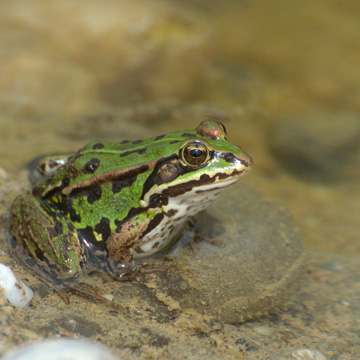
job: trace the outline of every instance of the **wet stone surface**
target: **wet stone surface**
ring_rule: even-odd
[[[169,257],[171,261],[167,267],[168,271],[164,272],[159,271],[143,276],[140,280],[155,297],[164,299],[170,309],[192,310],[214,317],[221,322],[230,323],[238,323],[264,314],[281,303],[298,287],[303,277],[306,260],[302,242],[289,216],[273,204],[265,201],[262,197],[245,185],[241,184],[226,191],[218,201],[211,205],[207,212],[197,215],[196,222],[201,236],[210,239],[197,241],[194,246],[179,246]]]

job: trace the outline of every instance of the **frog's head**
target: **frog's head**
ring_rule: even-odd
[[[151,176],[146,181],[142,198],[145,204],[150,204],[163,199],[166,204],[170,199],[178,204],[191,203],[193,208],[198,208],[191,213],[199,211],[206,207],[209,202],[218,196],[223,188],[236,182],[248,172],[253,163],[251,157],[238,146],[233,145],[227,141],[226,129],[221,122],[205,120],[195,130],[173,133],[173,138],[178,139],[178,149],[176,153],[159,161]]]

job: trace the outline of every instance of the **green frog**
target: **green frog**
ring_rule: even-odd
[[[31,193],[18,196],[12,204],[10,233],[12,237],[12,246],[17,256],[37,274],[61,283],[91,270],[101,270],[119,279],[133,269],[132,264],[136,261],[165,251],[179,235],[185,223],[197,213],[205,209],[221,192],[224,188],[236,182],[248,172],[252,165],[252,158],[238,147],[228,142],[225,126],[217,121],[205,120],[194,130],[177,131],[145,140],[125,141],[118,143],[93,141],[74,154],[49,157],[39,162],[37,170],[40,176]]]

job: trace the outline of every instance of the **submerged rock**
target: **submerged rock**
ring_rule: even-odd
[[[306,262],[302,241],[289,215],[273,204],[263,199],[259,194],[242,184],[226,191],[206,212],[196,216],[196,222],[201,235],[211,241],[202,240],[196,244],[195,250],[190,246],[177,246],[170,256],[172,261],[167,264],[168,272],[155,272],[144,276],[139,280],[155,297],[168,307],[169,311],[183,311],[194,310],[200,314],[209,315],[222,322],[237,323],[263,315],[282,303],[298,287],[303,276]]]

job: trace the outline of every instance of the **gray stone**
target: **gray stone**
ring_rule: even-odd
[[[148,290],[156,293],[157,298],[167,299],[166,304],[177,304],[182,311],[192,309],[199,313],[209,315],[222,322],[237,323],[263,315],[283,302],[298,287],[303,276],[306,262],[303,245],[298,233],[288,214],[264,199],[249,187],[241,184],[227,190],[205,213],[198,215],[196,219],[201,235],[209,238],[212,242],[216,241],[224,246],[215,245],[203,240],[197,243],[198,249],[194,251],[191,246],[180,246],[173,252],[169,266],[169,273],[154,273],[142,279],[144,285],[150,284]]]

